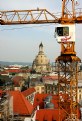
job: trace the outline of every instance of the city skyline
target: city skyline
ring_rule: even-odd
[[[37,54],[39,49],[39,44],[42,42],[44,46],[44,52],[48,58],[49,58],[51,62],[54,62],[57,56],[59,56],[61,51],[60,47],[60,43],[59,45],[54,37],[54,35],[55,27],[59,25],[57,24],[42,24],[36,25],[37,24],[33,25],[0,25],[0,61],[6,61],[27,62],[32,62]],[[54,13],[61,12],[62,6],[62,0],[53,1],[49,0],[46,1],[42,0],[43,1],[37,0],[13,0],[15,1],[7,0],[0,0],[0,10],[24,10],[41,8],[45,8],[52,13]],[[81,34],[82,30],[81,27],[82,25],[80,24],[78,25],[76,25],[76,39],[75,50],[78,56],[82,59],[82,53],[81,55],[82,50],[81,43]],[[80,0],[78,0],[79,4],[77,7],[77,8],[81,8],[82,4],[82,1]]]

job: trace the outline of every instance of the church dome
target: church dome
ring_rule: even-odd
[[[36,64],[39,65],[43,65],[44,64],[45,65],[49,63],[49,62],[48,58],[43,54],[45,53],[40,53],[36,56],[35,61],[36,59]]]
[[[47,70],[49,67],[49,60],[46,55],[45,55],[43,50],[43,46],[42,41],[39,46],[39,50],[38,54],[35,58],[33,62],[33,66],[32,66],[34,70],[35,68],[36,72],[38,72],[45,71],[45,72],[49,70]]]
[[[50,103],[52,99],[52,96],[50,95],[46,97],[44,101]]]
[[[50,109],[54,109],[54,104],[52,103],[47,103],[45,108]]]

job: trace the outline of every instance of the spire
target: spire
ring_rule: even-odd
[[[39,52],[43,52],[43,46],[42,41],[39,46]]]
[[[39,46],[39,47],[43,47],[42,41]]]

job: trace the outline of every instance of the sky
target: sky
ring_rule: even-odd
[[[39,44],[42,42],[44,46],[44,52],[46,56],[47,56],[50,61],[50,62],[54,62],[56,58],[60,55],[61,50],[60,47],[60,43],[59,45],[54,37],[54,31],[56,26],[58,26],[58,24],[45,24],[41,25],[39,24],[37,25],[0,25],[0,61],[20,62],[31,62],[36,58],[34,57],[38,54],[39,48]],[[0,0],[0,10],[22,10],[37,9],[37,7],[39,8],[46,9],[52,13],[54,13],[61,12],[62,6],[61,0]],[[77,24],[76,27],[76,38],[75,49],[78,57],[79,56],[82,60],[82,39],[81,35],[82,31],[82,26],[81,24]],[[82,7],[82,0],[78,0],[79,3],[77,7],[80,8]]]

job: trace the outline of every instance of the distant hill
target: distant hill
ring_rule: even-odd
[[[30,62],[12,62],[0,61],[0,65],[6,66],[11,65],[16,65],[14,64],[18,65],[22,65],[25,66],[26,65],[31,66],[33,64]]]

